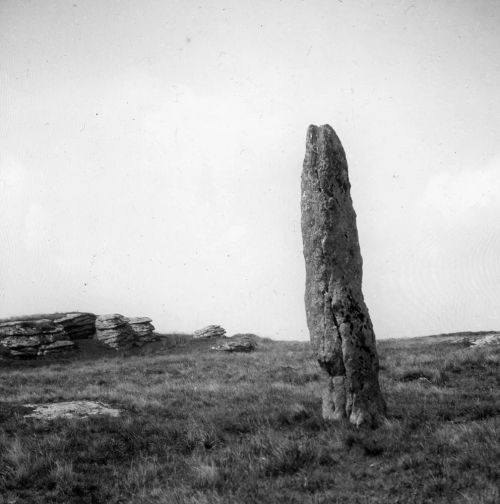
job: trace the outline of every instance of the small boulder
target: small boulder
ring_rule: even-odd
[[[205,327],[194,332],[194,339],[201,339],[216,338],[225,337],[226,331],[221,326],[215,325],[210,325]]]
[[[219,345],[212,347],[212,350],[218,351],[229,352],[250,352],[254,351],[256,347],[256,342],[249,338],[242,338],[234,339],[232,338]]]

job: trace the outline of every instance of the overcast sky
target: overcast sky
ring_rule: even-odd
[[[308,124],[331,124],[346,149],[364,264],[364,292],[378,338],[402,337],[462,330],[500,329],[500,4],[497,0],[386,1],[128,0],[0,1],[0,316],[71,310],[151,316],[159,331],[190,331],[211,323],[222,324],[229,333],[249,332],[280,339],[307,339],[303,299],[305,275],[300,228],[300,178]]]

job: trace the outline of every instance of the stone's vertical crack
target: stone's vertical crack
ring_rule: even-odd
[[[341,348],[342,350],[342,335],[339,324],[338,323],[337,318],[335,314],[332,309],[332,316],[335,326],[337,330],[337,336],[340,342]],[[342,356],[342,363],[343,361],[343,354]]]

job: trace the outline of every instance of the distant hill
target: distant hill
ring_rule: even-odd
[[[0,324],[6,322],[10,322],[20,320],[27,321],[32,320],[43,319],[54,320],[63,317],[68,314],[81,313],[89,313],[91,312],[69,311],[67,312],[60,312],[41,314],[33,314],[27,315],[13,316],[5,318],[0,318]]]

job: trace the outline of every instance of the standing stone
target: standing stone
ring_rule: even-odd
[[[345,152],[334,130],[328,125],[318,127],[311,124],[307,131],[306,152],[302,174],[302,194],[301,201],[303,246],[306,268],[306,280],[305,301],[307,321],[313,349],[321,367],[324,371],[326,384],[323,393],[323,418],[330,420],[341,420],[345,418],[357,426],[364,424],[376,426],[385,415],[386,407],[378,383],[379,366],[372,323],[362,293],[362,264],[356,224],[356,215],[352,204]]]

